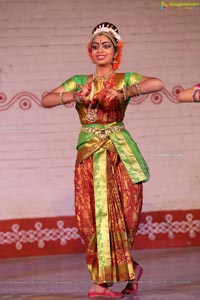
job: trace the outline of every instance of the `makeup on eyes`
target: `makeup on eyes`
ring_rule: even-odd
[[[107,42],[103,42],[99,41],[101,42],[96,42],[92,43],[91,47],[94,51],[95,50],[99,49],[100,45],[102,45],[104,49],[108,49],[112,47],[112,44],[106,41]]]

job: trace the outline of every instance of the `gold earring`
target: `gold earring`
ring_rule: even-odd
[[[115,59],[114,57],[113,64],[117,64],[118,63],[116,59],[116,57]]]

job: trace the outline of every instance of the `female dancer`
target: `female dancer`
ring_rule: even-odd
[[[104,22],[99,24],[94,28],[88,47],[88,53],[95,66],[94,73],[89,75],[76,75],[68,79],[61,85],[43,97],[42,102],[43,107],[50,107],[75,101],[75,106],[78,113],[82,127],[80,131],[77,147],[77,156],[75,168],[75,208],[78,228],[81,236],[84,240],[87,248],[86,253],[86,260],[93,284],[88,294],[90,298],[99,296],[104,297],[119,298],[126,294],[136,293],[138,284],[133,280],[138,280],[142,272],[142,268],[132,259],[130,251],[134,241],[142,206],[142,198],[143,182],[149,181],[149,174],[148,167],[137,146],[124,126],[123,120],[130,98],[158,91],[164,87],[160,79],[141,75],[133,72],[119,73],[115,72],[120,62],[123,44],[117,27],[110,23]],[[112,291],[109,286],[118,281],[129,282],[121,293]]]

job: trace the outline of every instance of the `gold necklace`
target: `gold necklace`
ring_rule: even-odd
[[[91,123],[93,123],[97,120],[98,116],[98,108],[99,104],[98,102],[95,108],[92,108],[92,104],[91,104],[94,94],[94,81],[93,81],[92,82],[91,87],[91,91],[89,97],[90,102],[89,103],[88,110],[86,116],[86,120]],[[114,73],[114,70],[111,70],[108,74],[104,75],[99,75],[95,72],[93,75],[93,80],[95,79],[96,78],[101,78],[106,80],[107,79]]]
[[[92,106],[91,102],[93,98],[94,94],[94,82],[92,82],[91,87],[91,91],[89,97],[90,102],[89,103],[88,110],[86,116],[86,120],[90,122],[90,123],[94,123],[97,120],[98,114],[97,115],[99,103],[97,103],[97,107],[96,105],[95,109],[90,108],[92,107]]]
[[[93,79],[100,77],[100,78],[107,79],[114,73],[114,72],[113,68],[110,72],[104,75],[100,75],[96,73],[96,70],[93,75]]]

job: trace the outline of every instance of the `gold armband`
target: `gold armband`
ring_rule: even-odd
[[[64,101],[63,100],[63,92],[60,92],[59,95],[59,104],[61,105],[65,105]]]

